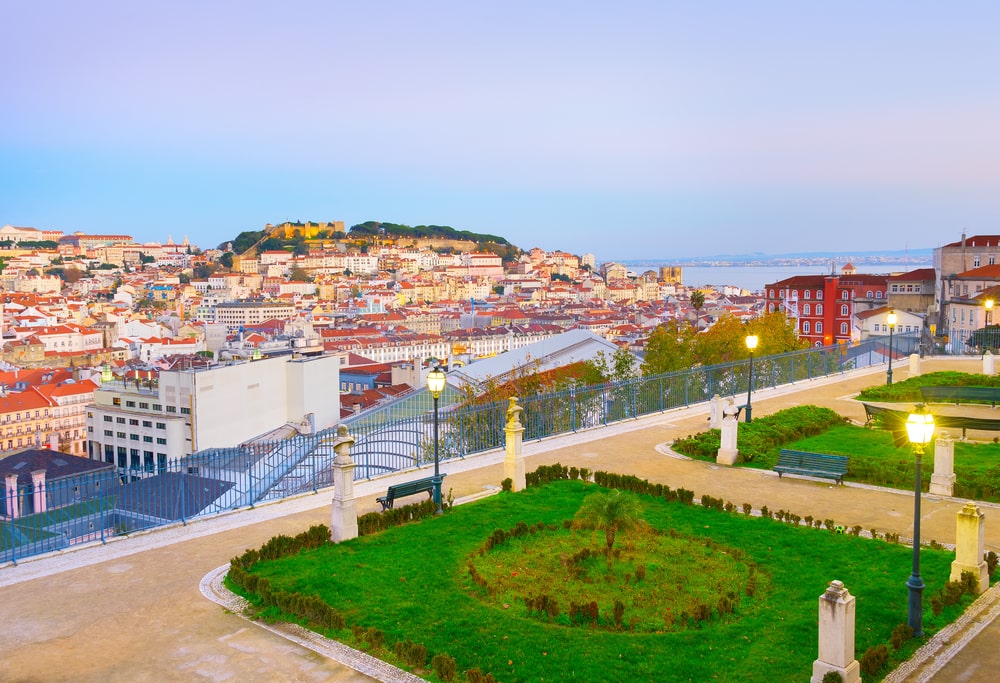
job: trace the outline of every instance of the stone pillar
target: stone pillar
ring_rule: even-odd
[[[934,452],[934,467],[928,490],[930,494],[949,496],[953,495],[956,478],[954,471],[954,441],[947,431],[942,431],[935,441]]]
[[[819,655],[813,666],[813,673],[809,683],[821,683],[826,673],[830,671],[837,671],[845,683],[856,683],[860,681],[860,664],[855,658],[855,599],[844,586],[842,582],[834,580],[819,600]]]
[[[990,351],[986,351],[983,355],[983,374],[991,377],[994,373],[994,357]]]
[[[737,411],[731,398],[729,399],[723,412],[720,447],[718,451],[716,460],[718,464],[729,465],[734,465],[737,461],[738,455],[737,440],[738,424]]]
[[[332,506],[331,529],[331,540],[336,543],[358,537],[357,505],[353,486],[355,465],[350,455],[350,448],[355,441],[353,437],[349,436],[345,425],[340,425],[337,430],[337,435],[332,441],[335,457],[333,463],[334,495]]]
[[[919,354],[914,353],[909,356],[909,377],[916,377],[921,375],[921,362]]]
[[[525,464],[522,449],[523,436],[524,428],[520,421],[520,415],[523,409],[518,403],[517,397],[510,397],[508,408],[506,412],[507,421],[505,427],[505,437],[506,453],[504,463],[504,478],[512,479],[512,491],[520,491],[526,489],[525,470]]]
[[[951,567],[950,581],[960,581],[962,572],[972,572],[978,579],[978,593],[984,593],[989,587],[988,567],[984,559],[985,546],[984,541],[984,526],[985,516],[975,503],[969,502],[957,514],[956,539],[956,558]]]
[[[45,470],[39,470],[31,472],[33,488],[33,510],[34,514],[46,512],[47,508],[45,477]]]
[[[18,493],[18,476],[15,474],[8,474],[5,478],[5,486],[6,516],[10,519],[17,519],[20,515],[20,501]]]
[[[709,421],[711,429],[717,429],[721,428],[724,406],[723,399],[717,394],[712,397],[710,401],[710,412]]]

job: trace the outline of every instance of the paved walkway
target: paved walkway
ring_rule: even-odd
[[[277,533],[295,534],[314,523],[328,523],[330,491],[139,535],[0,567],[0,681],[365,681],[369,678],[220,609],[200,595],[199,584],[204,576],[247,548],[258,546]],[[779,481],[771,472],[717,466],[670,456],[666,445],[674,439],[706,428],[708,407],[698,406],[523,446],[529,469],[554,462],[633,474],[734,502],[792,510],[796,513],[908,536],[912,533],[912,494],[863,486],[838,486],[791,477]],[[878,369],[761,392],[754,397],[755,417],[799,404],[825,405],[861,423],[865,410],[849,397],[864,387],[883,381],[884,371]],[[991,682],[1000,663],[1000,625],[994,620],[965,632],[975,635],[944,668],[922,667],[902,680]],[[502,477],[502,453],[492,453],[444,465],[447,485],[457,500],[494,491]],[[925,495],[922,508],[922,539],[954,543],[955,514],[966,501]],[[985,504],[987,548],[1000,552],[1000,507]],[[361,512],[378,508],[374,500],[392,480],[357,483]],[[924,363],[924,370],[949,369],[977,372],[983,367],[978,360],[935,360]],[[906,378],[906,365],[893,369],[897,381]],[[901,587],[909,573],[908,567],[900,567]]]

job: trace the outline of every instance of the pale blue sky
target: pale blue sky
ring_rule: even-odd
[[[0,1],[0,222],[52,229],[131,233],[141,240],[165,240],[168,234],[207,246],[284,219],[435,224],[505,236],[520,246],[594,253],[599,260],[799,251],[852,251],[933,247],[959,238],[961,233],[1000,233],[1000,40],[1000,4],[989,2],[665,2],[377,2],[190,2]]]

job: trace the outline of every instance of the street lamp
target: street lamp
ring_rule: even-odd
[[[439,470],[439,419],[438,402],[446,384],[446,378],[445,371],[439,366],[437,366],[427,374],[427,387],[433,398],[434,412],[433,431],[434,453],[433,497],[435,508],[435,514],[442,514],[441,483],[442,479]]]
[[[889,337],[889,357],[887,375],[887,385],[892,385],[892,371],[893,349],[893,344],[892,339],[894,328],[897,322],[897,317],[894,310],[890,310],[888,313],[886,318],[890,333]]]
[[[908,417],[906,424],[907,434],[913,450],[915,461],[914,521],[912,571],[906,585],[909,590],[908,615],[908,624],[913,630],[913,636],[922,636],[922,593],[924,586],[919,570],[920,531],[921,473],[921,461],[925,445],[931,441],[935,427],[933,416],[926,412],[923,405],[918,405]]]
[[[750,335],[746,337],[745,342],[750,354],[749,359],[749,368],[748,391],[746,406],[746,417],[745,422],[749,424],[752,420],[751,397],[751,393],[753,385],[753,350],[757,347],[759,339],[757,335]]]

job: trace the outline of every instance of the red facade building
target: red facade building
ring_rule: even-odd
[[[817,346],[847,343],[852,340],[852,319],[855,313],[886,305],[887,291],[886,277],[881,275],[856,274],[846,269],[843,275],[811,275],[795,276],[765,286],[765,306],[767,312],[784,311],[787,317],[795,322],[799,336]]]

